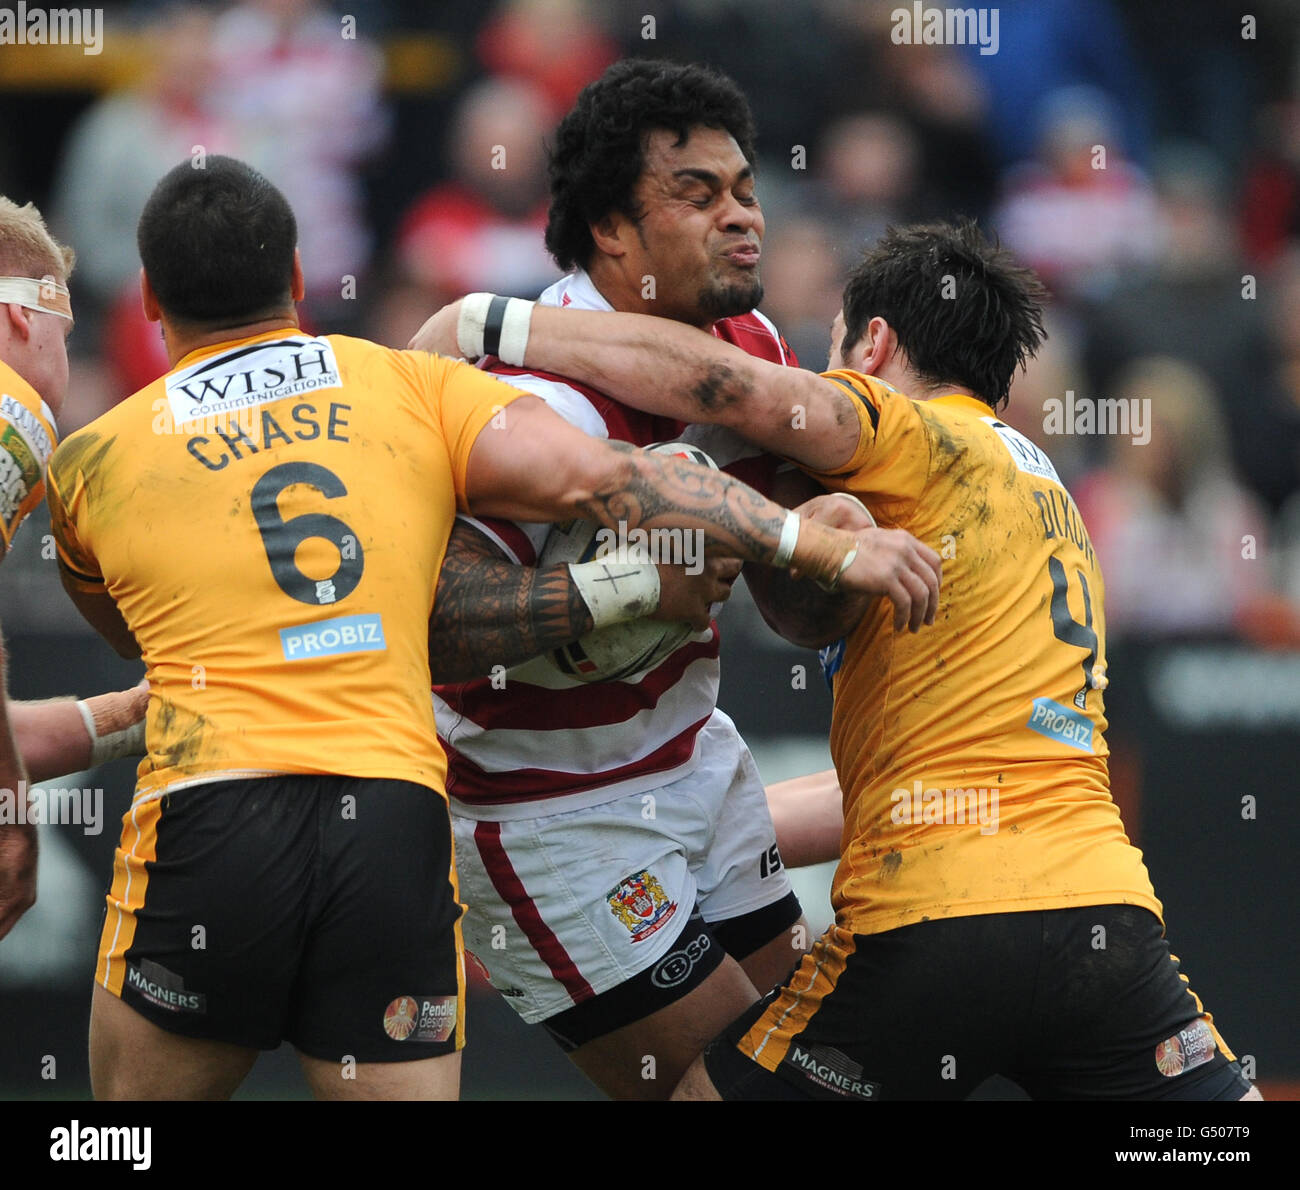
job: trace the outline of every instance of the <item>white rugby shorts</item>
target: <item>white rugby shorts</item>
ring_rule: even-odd
[[[474,820],[452,809],[460,893],[469,908],[462,922],[465,945],[478,958],[493,984],[527,1022],[537,1023],[616,986],[651,966],[674,947],[697,902],[705,923],[723,922],[759,910],[787,896],[792,889],[784,866],[774,866],[775,836],[762,781],[751,755],[729,717],[716,710],[699,735],[699,764],[690,774],[657,789],[574,810],[505,821]]]

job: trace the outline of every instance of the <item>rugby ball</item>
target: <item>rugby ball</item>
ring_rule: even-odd
[[[653,668],[696,634],[688,623],[642,618],[600,628],[546,655],[548,661],[562,673],[584,683],[621,680]],[[613,553],[617,546],[595,521],[577,520],[553,527],[539,557],[539,566],[597,560]],[[716,464],[703,450],[689,443],[669,442],[649,445],[645,450],[679,456],[717,470]]]

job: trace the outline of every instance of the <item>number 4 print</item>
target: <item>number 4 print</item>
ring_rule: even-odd
[[[1076,570],[1082,591],[1085,620],[1082,625],[1072,617],[1068,601],[1069,578],[1062,563],[1054,556],[1048,558],[1048,567],[1053,586],[1050,609],[1055,637],[1064,643],[1089,650],[1083,661],[1084,684],[1072,699],[1078,709],[1085,709],[1087,692],[1101,684],[1095,672],[1099,648],[1099,639],[1093,628],[1093,617],[1090,590],[1086,577],[1082,570]]]

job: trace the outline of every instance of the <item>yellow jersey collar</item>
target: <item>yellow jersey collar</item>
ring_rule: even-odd
[[[202,359],[231,350],[236,347],[291,337],[314,338],[300,328],[289,327],[263,332],[256,335],[232,339],[195,349],[178,361],[170,370],[174,372]]]
[[[996,416],[996,412],[987,402],[966,394],[953,393],[932,399],[927,403],[965,409],[982,417],[987,416]]]

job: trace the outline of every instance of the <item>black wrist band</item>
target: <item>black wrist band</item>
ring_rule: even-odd
[[[500,356],[500,339],[505,315],[510,298],[495,295],[489,305],[484,325],[483,340],[485,355]]]

